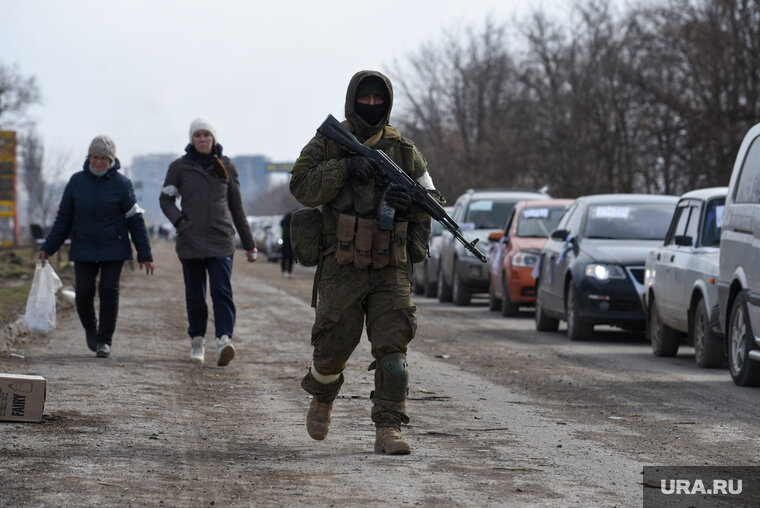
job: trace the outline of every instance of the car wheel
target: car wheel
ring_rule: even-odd
[[[489,311],[496,311],[501,309],[502,299],[495,297],[494,291],[493,284],[489,284]]]
[[[438,285],[437,280],[432,280],[426,277],[426,281],[424,285],[424,290],[423,294],[427,297],[437,297],[437,291]]]
[[[555,332],[558,330],[559,322],[560,320],[548,317],[544,314],[543,307],[541,300],[537,294],[535,305],[535,312],[534,316],[535,320],[535,326],[537,331]]]
[[[439,302],[443,303],[452,302],[452,291],[451,286],[445,283],[445,278],[443,274],[442,270],[439,269],[438,276],[437,293],[437,297]]]
[[[472,294],[469,288],[462,280],[459,274],[455,263],[454,267],[453,278],[452,298],[455,305],[460,306],[465,306],[470,304]]]
[[[749,352],[756,348],[753,334],[747,313],[746,293],[740,292],[732,305],[727,333],[729,369],[733,380],[738,386],[760,386],[760,364],[749,358]]]
[[[567,291],[566,306],[567,336],[572,340],[587,340],[591,338],[593,334],[593,325],[582,320],[579,315],[579,305],[572,281],[571,280]]]
[[[663,324],[658,312],[655,299],[651,299],[648,317],[647,331],[650,339],[654,356],[668,357],[672,357],[676,355],[679,347],[680,341],[678,332]]]
[[[509,289],[504,275],[502,275],[502,279],[503,297],[501,301],[501,312],[502,316],[507,317],[514,317],[519,315],[519,306],[511,302],[511,299],[509,293]]]
[[[693,321],[691,325],[693,343],[695,350],[695,360],[697,365],[702,368],[715,368],[722,366],[724,358],[724,351],[722,339],[716,336],[710,325],[709,317],[704,300],[700,299],[693,314]]]

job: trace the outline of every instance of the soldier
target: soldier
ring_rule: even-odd
[[[406,350],[416,331],[416,309],[411,299],[411,264],[422,260],[426,254],[430,228],[430,216],[414,204],[405,188],[396,184],[387,185],[370,159],[350,153],[318,133],[303,149],[291,172],[290,190],[296,199],[307,207],[321,207],[322,234],[315,288],[318,294],[315,323],[312,330],[313,363],[300,385],[314,397],[307,412],[307,430],[312,439],[323,440],[327,436],[333,403],[344,380],[343,371],[348,359],[360,340],[365,319],[373,357],[370,370],[375,369],[375,389],[370,396],[373,401],[371,416],[376,428],[375,452],[408,455],[412,448],[401,436],[401,424],[409,422],[405,405],[408,386]],[[434,187],[423,158],[412,142],[388,124],[394,95],[390,80],[378,71],[359,71],[350,81],[346,97],[344,125],[366,146],[383,151],[443,205],[445,200]],[[392,231],[379,229],[377,218],[382,195],[389,206],[396,210]],[[295,213],[292,228],[295,249],[299,234]]]

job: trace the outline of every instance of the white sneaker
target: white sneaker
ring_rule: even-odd
[[[232,344],[230,339],[226,334],[216,339],[217,353],[217,366],[226,366],[234,358],[235,352],[234,346]]]
[[[190,358],[193,363],[203,364],[205,355],[204,341],[204,337],[192,337],[191,340],[191,346]]]

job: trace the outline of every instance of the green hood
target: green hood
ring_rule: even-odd
[[[369,138],[373,135],[382,130],[383,126],[388,124],[393,103],[393,90],[390,80],[380,72],[364,70],[356,73],[351,79],[347,90],[345,108],[345,115],[354,128],[357,135],[363,140]],[[373,76],[381,79],[386,85],[388,92],[388,107],[385,118],[376,125],[370,125],[359,116],[355,111],[356,91],[360,82],[364,79]]]

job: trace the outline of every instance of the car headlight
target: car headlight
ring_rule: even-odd
[[[654,269],[646,268],[645,271],[644,278],[644,282],[645,286],[650,286],[654,284],[655,276],[655,271]]]
[[[515,254],[512,258],[512,265],[518,267],[532,267],[536,265],[538,259],[538,255],[533,252],[524,252],[520,251]]]
[[[612,279],[625,279],[626,275],[625,272],[621,266],[612,264],[601,264],[593,263],[586,266],[585,276],[595,278],[600,281],[606,281]]]

